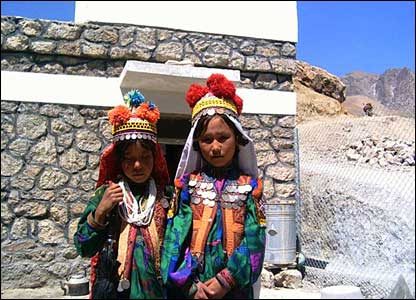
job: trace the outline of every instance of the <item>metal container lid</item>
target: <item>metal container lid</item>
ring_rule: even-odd
[[[70,284],[79,284],[89,282],[87,278],[83,275],[81,274],[76,274],[71,276],[68,282]]]

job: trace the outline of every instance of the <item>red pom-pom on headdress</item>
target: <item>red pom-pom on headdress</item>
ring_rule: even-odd
[[[213,74],[208,78],[207,83],[207,85],[211,93],[213,94],[217,97],[230,100],[234,100],[233,99],[235,95],[236,89],[233,83],[227,79],[224,75],[220,74]]]
[[[237,108],[238,113],[239,115],[241,114],[243,105],[243,101],[239,96],[235,94],[233,100]]]
[[[130,119],[131,115],[131,111],[127,107],[123,105],[119,105],[114,108],[108,112],[108,113],[109,122],[114,126],[119,126],[125,123]]]
[[[235,104],[237,110],[238,116],[242,113],[243,101],[240,97],[236,95],[236,88],[233,82],[229,80],[222,74],[212,74],[207,80],[207,86],[202,86],[198,84],[192,84],[189,88],[186,95],[186,100],[190,107],[193,109],[199,100],[209,93],[218,98],[226,100],[231,101]]]
[[[200,84],[191,84],[191,85],[186,94],[186,96],[185,98],[190,107],[193,108],[198,101],[209,92],[209,89],[207,87],[199,85]]]

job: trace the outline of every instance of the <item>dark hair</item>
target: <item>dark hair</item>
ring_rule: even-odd
[[[154,143],[150,140],[134,139],[130,140],[124,140],[116,144],[116,150],[117,156],[120,162],[123,160],[125,153],[126,149],[131,145],[136,143],[140,143],[141,146],[146,149],[151,151],[153,156],[154,157],[155,157],[156,147]]]
[[[236,138],[236,141],[238,145],[245,146],[249,141],[243,137],[242,133],[237,129],[232,121],[226,116],[222,114],[215,114],[211,116],[210,115],[206,115],[202,116],[198,123],[197,127],[195,129],[193,137],[193,148],[196,152],[200,150],[198,142],[198,140],[201,136],[206,130],[208,123],[216,116],[217,116],[221,117],[232,130]]]

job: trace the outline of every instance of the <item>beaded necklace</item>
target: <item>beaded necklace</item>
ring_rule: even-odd
[[[138,226],[145,226],[149,224],[151,220],[154,210],[157,190],[153,178],[150,178],[149,183],[149,193],[148,197],[142,196],[137,202],[131,191],[127,182],[120,181],[119,184],[123,192],[123,200],[119,206],[119,213],[122,218],[129,224],[134,224]]]

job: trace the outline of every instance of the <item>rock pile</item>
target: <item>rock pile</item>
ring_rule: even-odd
[[[272,289],[276,287],[282,287],[287,288],[294,289],[298,288],[302,286],[302,276],[301,272],[296,269],[283,270],[276,274],[273,274],[273,272],[263,269],[261,274],[262,286],[266,288],[270,288]]]
[[[389,165],[404,166],[415,166],[415,141],[410,141],[394,140],[388,137],[378,138],[369,136],[362,140],[348,146],[346,150],[346,156],[348,160],[360,163],[374,165],[378,164],[379,166],[384,167]]]

